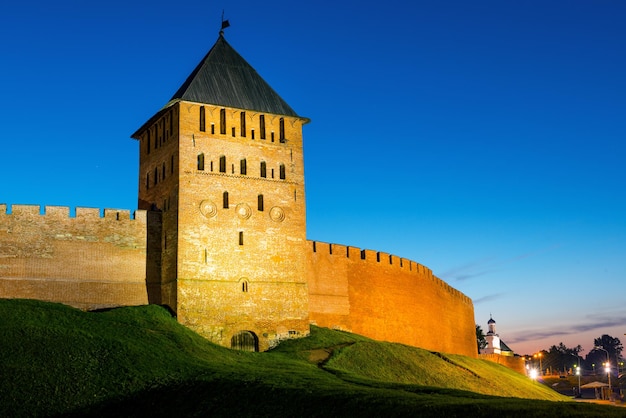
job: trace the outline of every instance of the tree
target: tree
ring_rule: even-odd
[[[479,353],[488,346],[485,335],[480,325],[476,324],[476,336],[478,352]]]
[[[607,361],[606,357],[608,353],[610,363],[615,367],[615,363],[619,361],[623,348],[621,341],[617,338],[612,337],[604,333],[601,337],[594,339],[594,347],[600,347],[606,351],[606,353],[602,350],[594,349],[590,351],[587,357],[588,362],[592,362],[597,366]]]
[[[544,353],[544,358],[543,362],[544,368],[548,368],[554,371],[568,373],[570,369],[573,369],[574,365],[578,365],[578,360],[579,354],[582,350],[581,345],[571,348],[564,345],[561,341],[558,346],[554,345],[549,348],[547,352]]]
[[[623,350],[623,347],[620,340],[618,338],[614,338],[606,334],[605,334],[598,338],[594,339],[594,347],[601,347],[608,351],[610,358],[620,357]]]

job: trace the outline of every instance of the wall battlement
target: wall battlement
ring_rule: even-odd
[[[102,219],[118,221],[125,220],[134,220],[145,223],[146,219],[146,210],[136,210],[131,218],[131,210],[106,208],[102,210],[98,208],[76,207],[73,217],[69,206],[47,206],[16,204],[10,205],[4,204],[0,204],[0,215],[13,216],[13,217],[36,216],[58,219],[58,218],[79,219]]]
[[[442,288],[465,303],[473,304],[472,300],[467,296],[433,274],[431,269],[414,261],[383,252],[338,244],[308,240],[309,248],[312,253],[318,253],[327,255],[331,257],[345,258],[351,262],[357,263],[361,263],[365,266],[370,266],[377,269],[381,268],[388,269],[395,270],[399,273],[413,274],[416,280],[424,277],[430,279],[433,283]]]

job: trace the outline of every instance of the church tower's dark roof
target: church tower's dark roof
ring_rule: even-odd
[[[171,100],[179,99],[187,101],[231,107],[288,116],[298,116],[296,113],[228,43],[220,32],[218,40],[174,95]]]

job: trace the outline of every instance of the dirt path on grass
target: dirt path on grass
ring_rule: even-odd
[[[321,367],[332,357],[334,351],[346,347],[355,343],[347,343],[329,347],[316,349],[308,351],[308,359],[311,363],[315,363]]]

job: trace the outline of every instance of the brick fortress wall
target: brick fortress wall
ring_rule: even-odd
[[[160,230],[160,213],[137,211],[133,220],[129,211],[105,209],[103,218],[99,209],[77,208],[75,216],[71,218],[69,207],[46,206],[43,215],[38,205],[12,205],[10,214],[3,203],[0,207],[0,298],[25,298],[59,302],[84,309],[90,309],[158,303],[159,271],[160,254],[152,254],[147,242],[159,240],[156,236],[148,240],[148,231]],[[473,304],[469,298],[433,275],[429,269],[415,262],[384,253],[327,243],[307,241],[306,260],[306,279],[309,291],[309,321],[320,326],[345,330],[381,340],[403,343],[435,351],[461,354],[476,357]]]
[[[525,362],[523,357],[505,356],[498,354],[480,354],[478,358],[500,364],[517,372],[521,374],[526,375]]]
[[[147,268],[151,270],[146,251],[148,214],[144,211],[135,211],[135,219],[131,219],[129,211],[106,209],[102,218],[99,209],[77,208],[73,218],[68,207],[47,206],[43,215],[40,206],[30,205],[8,205],[0,204],[0,298],[25,298],[59,302],[83,309],[94,309],[118,306],[139,305],[148,303]]]
[[[433,275],[429,269],[417,263],[388,254],[339,245],[310,241],[307,253],[310,321],[319,326],[344,330],[367,336],[374,339],[402,343],[440,352],[460,354],[477,358],[473,304],[471,299]]]

